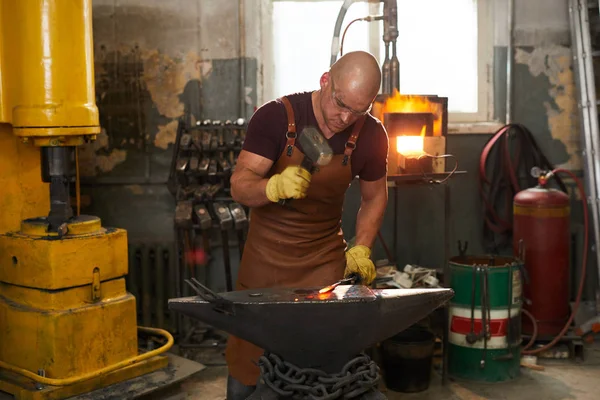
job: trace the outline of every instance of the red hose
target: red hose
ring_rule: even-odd
[[[534,316],[527,310],[526,309],[522,309],[522,313],[526,315],[532,322],[533,326],[533,333],[531,337],[529,342],[523,347],[522,351],[526,350],[534,344],[537,337],[538,329],[537,323]]]
[[[565,334],[568,330],[578,310],[583,291],[587,264],[589,235],[588,234],[588,210],[585,191],[581,180],[575,176],[572,172],[561,168],[558,168],[539,180],[546,179],[559,172],[565,173],[575,180],[582,199],[584,219],[584,239],[581,277],[575,304],[569,318],[561,332],[549,343],[539,348],[532,350],[527,350],[535,341],[538,329],[536,320],[532,314],[523,309],[522,311],[532,320],[534,332],[532,337],[528,344],[522,349],[522,354],[531,355],[547,350],[554,346]]]

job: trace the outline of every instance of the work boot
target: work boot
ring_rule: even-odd
[[[256,386],[247,386],[243,384],[234,378],[229,375],[227,382],[227,395],[226,400],[245,400],[256,390]]]

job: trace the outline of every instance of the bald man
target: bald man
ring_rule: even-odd
[[[359,274],[364,284],[370,284],[375,277],[375,267],[370,258],[371,250],[387,204],[387,187],[386,183],[388,144],[387,134],[380,121],[369,114],[371,105],[379,91],[381,76],[379,64],[373,56],[365,52],[351,52],[343,56],[320,78],[320,90],[289,95],[267,103],[260,107],[250,120],[243,149],[240,154],[231,181],[231,193],[234,200],[251,207],[249,231],[241,262],[236,289],[241,290],[274,287],[319,287],[328,285],[352,273]],[[244,399],[254,391],[259,375],[257,364],[263,350],[236,337],[230,337],[226,352],[230,376],[228,382],[228,400]],[[334,153],[331,162],[311,175],[299,166],[304,156],[296,137],[307,126],[318,127],[328,141]],[[341,230],[342,208],[346,191],[354,177],[360,178],[361,206],[357,217],[355,246],[348,249]],[[278,204],[280,199],[294,199],[285,206]]]

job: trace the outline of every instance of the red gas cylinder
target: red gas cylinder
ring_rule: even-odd
[[[538,329],[538,337],[555,336],[562,330],[570,314],[569,301],[569,285],[570,209],[569,197],[562,191],[537,186],[520,192],[515,195],[513,205],[513,250],[515,256],[519,256],[520,247],[524,248],[524,262],[529,281],[524,283],[524,296],[526,300],[524,307],[537,319]],[[533,334],[532,322],[524,314],[522,322],[522,332],[528,334]]]

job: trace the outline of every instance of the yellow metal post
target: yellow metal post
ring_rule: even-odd
[[[84,136],[92,136],[100,132],[98,113],[94,96],[93,53],[91,0],[3,0],[1,25],[3,42],[2,48],[3,60],[2,67],[4,100],[10,108],[5,117],[13,126],[15,135],[33,138],[37,144],[64,145],[68,143],[72,145],[82,144]]]

